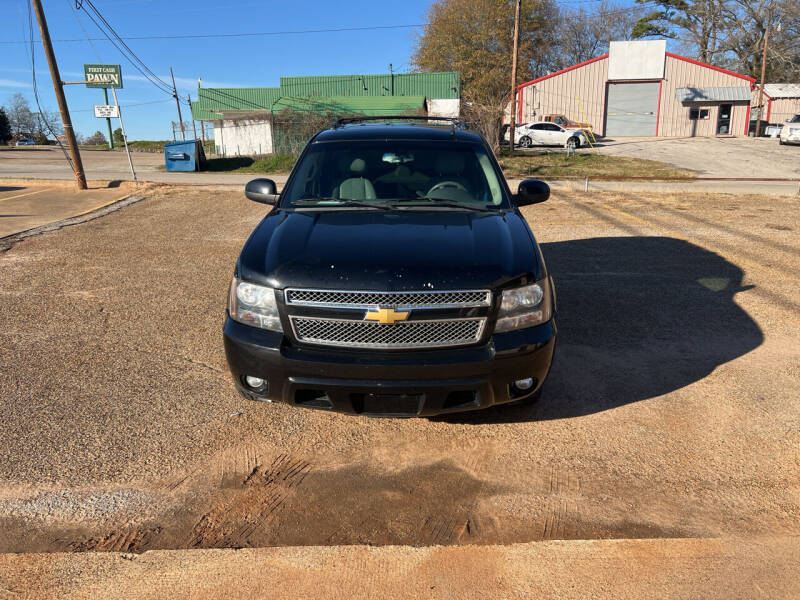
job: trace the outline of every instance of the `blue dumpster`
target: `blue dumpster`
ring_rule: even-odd
[[[175,142],[165,145],[164,150],[165,154],[166,170],[171,171],[189,172],[203,170],[206,166],[206,160],[203,148],[200,140],[185,140],[187,141]]]

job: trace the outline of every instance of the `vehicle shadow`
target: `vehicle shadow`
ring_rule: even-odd
[[[764,338],[758,324],[733,301],[736,293],[752,288],[742,286],[742,270],[719,255],[682,240],[665,237],[609,237],[541,244],[542,250],[557,290],[559,335],[553,366],[540,401],[534,405],[497,406],[486,410],[442,416],[441,420],[474,424],[569,418],[595,413],[668,393],[703,379],[717,367],[751,351],[760,345]]]

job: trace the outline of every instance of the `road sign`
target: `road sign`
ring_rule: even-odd
[[[84,64],[85,79],[87,88],[123,88],[123,84],[121,76],[121,66],[118,64]]]
[[[94,111],[95,117],[100,118],[119,118],[119,111],[117,106],[113,105],[94,105]]]

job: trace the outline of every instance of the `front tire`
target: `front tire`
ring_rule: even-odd
[[[531,138],[527,136],[523,136],[519,141],[519,146],[522,148],[527,148],[531,147],[532,143],[532,142]]]

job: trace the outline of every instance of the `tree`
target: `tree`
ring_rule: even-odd
[[[718,40],[722,24],[721,17],[722,4],[727,0],[635,0],[642,5],[655,4],[656,9],[641,18],[634,28],[633,38],[654,37],[679,38],[693,47],[695,56],[705,63],[713,63],[715,55],[718,50]]]
[[[0,143],[6,143],[12,139],[12,135],[8,117],[7,116],[4,109],[0,106]]]
[[[729,66],[760,80],[764,38],[769,27],[769,39],[766,72],[766,81],[771,82],[792,82],[800,78],[800,45],[797,40],[800,36],[800,3],[796,0],[727,0],[722,6],[722,15],[727,34],[723,46],[730,56]]]
[[[31,110],[27,100],[21,93],[15,93],[10,98],[4,108],[10,124],[12,134],[19,137],[30,136],[37,130],[37,119],[35,115]]]
[[[96,131],[95,133],[86,139],[84,143],[87,145],[100,145],[107,144],[107,140],[102,132]]]
[[[120,144],[120,145],[124,143],[123,133],[121,128],[118,128],[113,131],[113,139],[116,144]]]
[[[514,23],[514,4],[506,0],[434,0],[428,11],[428,22],[417,41],[411,64],[420,71],[459,71],[461,79],[461,92],[465,115],[472,118],[490,142],[496,144],[503,111],[512,92],[510,81]],[[523,0],[520,21],[518,84],[553,69],[556,58],[556,26],[558,22],[558,12],[553,0]]]
[[[561,68],[588,60],[607,52],[611,41],[631,39],[637,22],[644,17],[645,9],[641,7],[617,5],[603,0],[595,11],[587,11],[583,6],[578,9],[563,9],[559,21],[559,55]]]

